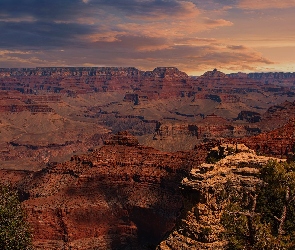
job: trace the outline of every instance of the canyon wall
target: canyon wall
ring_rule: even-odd
[[[164,235],[173,229],[183,205],[183,199],[178,186],[181,180],[198,161],[198,156],[194,152],[188,153],[167,153],[158,151],[154,149],[138,145],[135,138],[125,132],[119,134],[107,142],[108,145],[87,155],[81,155],[72,157],[71,161],[46,168],[33,174],[18,185],[27,195],[27,199],[23,203],[27,211],[29,223],[33,226],[34,244],[37,249],[145,249],[155,247]]]

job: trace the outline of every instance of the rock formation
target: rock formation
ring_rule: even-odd
[[[260,124],[259,125],[263,131],[270,131],[278,128],[281,127],[290,121],[290,119],[294,119],[295,117],[295,102],[293,101],[294,102],[285,101],[285,102],[269,107],[267,111],[262,115]]]
[[[52,166],[35,173],[31,177],[24,180],[18,187],[27,194],[27,198],[23,203],[27,212],[29,221],[33,227],[34,243],[37,249],[145,249],[154,247],[166,233],[172,230],[175,225],[176,219],[183,205],[183,199],[178,186],[182,178],[187,175],[198,159],[196,153],[166,153],[142,146],[135,146],[136,139],[125,133],[121,133],[111,140],[117,145],[107,145],[87,155],[74,156],[69,162]]]
[[[175,97],[190,97],[195,95],[202,96],[208,96],[205,98],[212,98],[222,93],[226,94],[219,98],[225,102],[235,103],[240,101],[240,97],[235,94],[243,94],[249,92],[254,92],[258,93],[261,91],[278,95],[295,96],[292,87],[294,80],[294,74],[282,74],[278,73],[270,74],[249,74],[248,77],[242,77],[237,74],[227,75],[215,69],[207,72],[197,78],[190,77],[185,73],[180,71],[174,67],[160,67],[156,68],[152,71],[141,71],[132,67],[127,68],[117,67],[94,67],[90,68],[84,67],[69,68],[65,67],[55,68],[12,69],[0,69],[0,82],[1,90],[12,91],[17,91],[24,94],[33,94],[35,95],[52,93],[59,94],[63,93],[72,96],[96,92],[127,91],[136,95],[143,99],[153,99]],[[282,79],[283,85],[281,81],[275,81],[269,82],[265,81],[265,77],[268,79]]]
[[[197,144],[207,140],[248,137],[283,126],[293,116],[294,110],[294,84],[293,74],[274,73],[256,76],[241,74],[227,75],[217,70],[209,71],[199,77],[192,77],[174,67],[158,67],[151,71],[142,71],[133,67],[49,67],[47,68],[15,69],[0,69],[0,111],[2,115],[0,122],[0,142],[1,148],[0,163],[7,167],[14,167],[30,161],[26,166],[36,169],[50,162],[60,162],[68,159],[76,152],[86,152],[100,146],[109,133],[124,131],[136,135],[141,143],[167,151],[190,150]],[[264,79],[277,79],[269,83]],[[261,113],[261,121],[257,122],[259,117]]]
[[[226,74],[222,73],[224,72],[219,71],[216,69],[212,70],[214,71],[208,71],[204,73],[201,77],[204,78],[222,78],[226,77]]]
[[[204,249],[217,250],[226,249],[227,242],[221,237],[224,229],[221,223],[221,218],[228,201],[225,197],[227,191],[226,186],[229,185],[234,189],[244,189],[249,192],[254,192],[256,187],[262,182],[258,177],[259,170],[258,169],[259,166],[266,163],[271,158],[262,156],[257,156],[253,150],[249,150],[246,146],[240,144],[238,145],[220,145],[224,152],[230,148],[237,149],[239,153],[227,156],[215,164],[203,164],[192,169],[188,177],[184,178],[181,185],[182,192],[185,197],[185,206],[182,215],[179,219],[176,227],[170,235],[158,245],[157,250],[196,249]]]
[[[119,145],[134,146],[138,146],[139,144],[138,140],[133,136],[126,131],[122,131],[112,137],[110,140],[107,140],[103,143],[106,145]]]
[[[232,146],[221,146],[226,142],[238,142],[243,143],[260,154],[294,158],[295,149],[294,128],[295,107],[294,100],[294,73],[225,74],[217,70],[209,71],[199,77],[192,77],[174,67],[158,67],[151,71],[142,71],[132,67],[127,68],[115,67],[76,68],[58,67],[60,68],[0,69],[0,165],[7,170],[0,170],[1,180],[11,181],[18,187],[34,231],[34,243],[38,249],[126,249],[148,249],[154,247],[168,232],[174,231],[159,245],[159,249],[222,249],[226,243],[219,238],[223,229],[219,222],[225,202],[219,198],[230,178],[236,188],[243,186],[249,189],[255,188],[257,170],[255,166],[262,164],[269,158],[256,155],[249,149],[235,155],[230,155],[215,165],[202,165],[209,149],[216,146],[227,153]],[[160,148],[167,151],[190,150],[186,152],[161,152],[148,146]],[[181,191],[177,188],[182,179]]]
[[[164,145],[165,141],[166,141],[167,146],[162,149],[172,151],[179,150],[178,147],[173,148],[173,142],[179,138],[183,141],[182,146],[183,150],[189,150],[193,149],[195,145],[203,144],[201,143],[212,140],[219,140],[219,141],[231,139],[248,137],[256,135],[260,133],[261,131],[258,126],[252,126],[248,123],[241,124],[232,122],[214,114],[210,114],[205,117],[197,122],[167,122],[159,123],[157,128],[154,134],[153,139],[156,145],[157,141],[158,141]],[[177,141],[177,145],[182,141]]]
[[[295,120],[293,119],[288,122],[288,123],[281,127],[272,131],[259,134],[259,135],[247,138],[242,138],[240,141],[246,144],[246,145],[260,154],[267,155],[271,155],[279,157],[287,158],[289,154],[295,154]]]
[[[250,123],[255,123],[260,121],[261,119],[261,115],[259,113],[251,111],[241,111],[236,119],[237,120],[244,120]]]

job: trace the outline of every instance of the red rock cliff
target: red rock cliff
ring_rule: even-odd
[[[31,180],[23,184],[30,198],[24,202],[34,234],[34,243],[37,249],[110,249],[144,249],[155,246],[167,232],[171,231],[175,224],[176,218],[183,205],[182,197],[178,188],[181,179],[193,166],[196,159],[193,154],[175,153],[165,153],[150,148],[139,146],[112,145],[105,146],[89,155],[74,156],[71,161],[48,168],[36,173]],[[130,138],[126,139],[126,135],[122,133],[123,140],[130,142]],[[117,137],[114,141],[120,141]]]

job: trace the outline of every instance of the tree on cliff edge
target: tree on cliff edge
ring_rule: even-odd
[[[260,171],[262,180],[266,183],[265,187],[260,190],[259,195],[260,199],[258,201],[258,210],[263,216],[264,222],[270,224],[273,234],[283,242],[287,243],[292,242],[290,249],[294,249],[295,245],[295,174],[295,162],[289,162],[279,163],[275,161],[269,161]]]
[[[25,214],[23,209],[22,209],[20,201],[19,201],[17,192],[10,187],[9,186],[0,184],[0,249],[5,250],[25,250],[32,249],[31,244],[31,235],[28,224],[25,219]]]
[[[265,166],[260,167],[260,177],[264,184],[258,187],[254,193],[243,190],[230,190],[230,202],[223,216],[222,222],[226,230],[225,237],[229,243],[228,249],[275,250],[288,250],[295,249],[295,162],[285,163],[281,163],[274,161],[270,161]]]

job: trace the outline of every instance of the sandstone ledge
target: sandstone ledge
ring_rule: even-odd
[[[271,157],[257,156],[254,152],[243,145],[237,146],[243,150],[242,152],[227,156],[215,164],[204,164],[192,169],[188,177],[182,180],[181,188],[186,200],[183,214],[175,230],[163,241],[158,245],[157,250],[197,249],[219,250],[226,249],[227,242],[221,239],[221,235],[224,229],[221,223],[221,217],[228,201],[220,198],[225,190],[225,185],[230,185],[235,189],[245,189],[250,192],[254,192],[256,187],[263,182],[258,178],[259,170],[259,166],[265,164],[270,160],[280,160]]]

